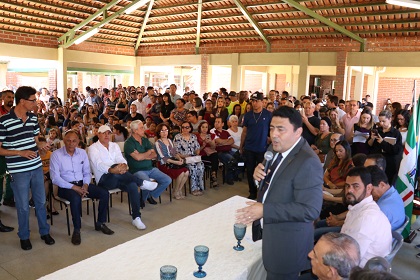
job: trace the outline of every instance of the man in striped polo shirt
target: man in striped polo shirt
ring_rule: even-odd
[[[15,94],[16,107],[11,109],[9,113],[0,117],[0,155],[4,155],[6,159],[7,168],[10,174],[11,184],[15,197],[19,228],[18,233],[22,250],[29,250],[33,248],[29,239],[30,235],[29,226],[29,189],[31,189],[32,197],[35,203],[35,207],[41,239],[45,241],[46,244],[51,245],[55,243],[54,239],[49,235],[49,227],[46,217],[44,181],[43,177],[42,164],[38,151],[40,149],[49,149],[48,145],[38,143],[38,136],[40,131],[37,118],[31,111],[35,111],[37,106],[35,94],[36,90],[31,87],[23,86],[18,88]]]

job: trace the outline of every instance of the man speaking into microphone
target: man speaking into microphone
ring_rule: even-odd
[[[259,186],[257,202],[247,202],[247,207],[237,210],[237,222],[246,224],[253,223],[253,237],[254,241],[262,239],[262,247],[263,263],[267,272],[267,280],[298,279],[299,272],[311,268],[307,255],[312,250],[314,233],[313,222],[319,216],[322,204],[323,169],[318,157],[309,146],[305,139],[301,137],[302,131],[302,118],[298,111],[289,107],[283,106],[273,112],[270,128],[270,135],[272,142],[268,150],[273,152],[273,157],[268,165],[268,169],[264,171],[264,165],[260,164],[255,168],[253,176],[256,181],[263,181]]]

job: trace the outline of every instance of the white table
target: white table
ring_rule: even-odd
[[[194,261],[193,248],[197,245],[205,245],[209,247],[209,257],[202,269],[208,273],[204,279],[230,280],[239,279],[266,279],[266,272],[262,263],[261,241],[252,242],[251,226],[248,226],[245,238],[242,242],[246,250],[239,252],[233,250],[236,240],[233,233],[233,226],[235,219],[235,210],[246,206],[246,198],[235,196],[222,202],[167,226],[117,246],[97,255],[46,276],[40,279],[75,279],[76,275],[78,279],[159,279],[159,270],[162,265],[170,264],[176,266],[178,270],[177,279],[181,280],[188,279],[196,279],[192,273],[199,268]]]

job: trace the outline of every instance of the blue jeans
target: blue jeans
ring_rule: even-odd
[[[42,168],[42,166],[34,170],[12,174],[11,186],[15,197],[16,208],[17,212],[19,229],[18,230],[18,235],[21,240],[29,239],[30,235],[29,224],[29,191],[31,188],[32,198],[34,201],[40,236],[48,234],[50,228],[46,218],[47,215],[45,206],[46,200],[44,185],[44,178]]]
[[[341,231],[341,227],[331,227],[327,224],[325,219],[319,221],[315,224],[314,239],[315,242],[317,242],[323,234],[330,232],[339,232]]]
[[[63,198],[70,201],[70,207],[74,229],[75,231],[79,232],[81,227],[81,208],[82,198],[77,192],[72,189],[58,188],[58,193],[59,197]],[[89,184],[88,189],[89,194],[86,196],[93,199],[99,199],[98,216],[97,223],[102,224],[106,222],[108,205],[109,203],[109,193],[108,191],[93,184]]]
[[[171,184],[172,180],[169,176],[162,172],[157,168],[152,168],[151,170],[139,171],[133,174],[137,177],[143,180],[147,180],[150,181],[150,179],[154,179],[158,184],[158,186],[152,191],[146,190],[142,190],[143,201],[144,200],[146,200],[149,196],[150,195],[156,198],[160,196],[163,191]]]
[[[130,203],[132,210],[132,218],[135,219],[138,217],[141,217],[140,208],[140,195],[138,191],[138,186],[142,185],[143,181],[138,178],[127,172],[123,174],[115,174],[109,173],[103,174],[99,181],[97,185],[108,190],[118,188],[128,193],[129,195]]]

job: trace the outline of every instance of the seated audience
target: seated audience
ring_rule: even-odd
[[[203,122],[204,122],[204,120],[200,120],[199,121],[198,116],[196,111],[189,111],[187,114],[187,119],[191,124],[193,128],[193,133],[197,132],[198,130],[199,125]]]
[[[328,233],[323,235],[315,245],[312,251],[308,255],[311,261],[312,271],[320,280],[335,280],[346,279],[349,277],[351,269],[358,266],[360,261],[360,250],[357,241],[353,238],[345,234],[339,233]]]
[[[131,104],[130,107],[130,113],[125,116],[123,120],[123,122],[133,121],[135,120],[139,120],[144,122],[145,120],[142,114],[138,113],[137,110],[137,106],[135,104]]]
[[[227,130],[234,140],[234,144],[231,145],[232,148],[231,149],[232,152],[237,152],[240,146],[241,137],[243,128],[238,126],[239,122],[238,116],[234,115],[231,115],[229,118],[229,129]]]
[[[387,177],[384,171],[377,166],[373,165],[367,167],[371,175],[372,181],[372,197],[377,203],[382,212],[386,215],[391,225],[393,231],[401,227],[405,220],[405,213],[404,204],[402,199],[398,192],[394,187],[389,185]]]
[[[109,195],[108,191],[91,183],[91,174],[88,157],[84,150],[77,148],[79,141],[79,137],[75,131],[71,130],[64,135],[64,147],[57,150],[51,156],[50,168],[52,183],[58,186],[58,196],[70,201],[70,207],[74,228],[71,241],[74,245],[79,245],[81,242],[80,228],[81,230],[81,198],[86,197],[94,199],[99,199],[98,217],[94,230],[101,231],[105,234],[110,235],[115,233],[105,225],[109,200]]]
[[[216,149],[216,144],[214,140],[215,135],[209,132],[209,126],[207,122],[203,120],[198,127],[198,131],[199,132],[195,133],[197,139],[200,146],[200,155],[205,162],[209,162],[211,167],[211,183],[210,183],[212,187],[218,187],[217,177],[217,173],[219,165],[219,161]]]
[[[157,187],[153,189],[142,188],[143,201],[147,200],[151,204],[156,206],[157,203],[154,198],[158,198],[165,189],[169,186],[172,181],[170,177],[162,172],[157,168],[153,166],[152,160],[156,159],[157,155],[153,145],[150,142],[146,136],[145,138],[144,126],[141,121],[133,121],[130,126],[131,130],[131,135],[124,144],[124,153],[128,163],[129,171],[135,176],[142,180],[150,181],[152,179],[157,182]]]
[[[157,154],[158,162],[158,166],[159,170],[171,177],[173,180],[173,198],[177,199],[184,199],[185,197],[182,192],[182,188],[186,183],[188,179],[189,173],[188,169],[185,167],[181,167],[184,163],[183,159],[179,156],[172,142],[168,137],[170,130],[170,126],[166,123],[162,123],[157,126],[156,130],[157,138],[158,139],[155,143],[155,147]],[[170,164],[180,166],[177,168],[172,168],[169,166]]]
[[[118,123],[114,125],[113,133],[114,137],[114,142],[125,142],[127,139],[129,135],[127,129],[120,124],[118,124]]]
[[[331,148],[330,144],[330,140],[332,133],[330,132],[331,122],[329,118],[327,117],[323,117],[325,118],[321,118],[320,125],[319,133],[318,134],[315,138],[315,142],[311,146],[314,151],[319,157],[322,163],[326,162],[325,161],[325,157],[328,153]]]
[[[234,158],[231,152],[232,144],[234,144],[234,140],[227,130],[223,129],[224,125],[222,117],[216,117],[215,122],[215,126],[210,132],[214,135],[214,141],[216,144],[216,149],[219,160],[222,162],[225,168],[226,178],[226,183],[230,185],[234,185],[234,178],[237,177],[236,170],[237,172],[237,163]]]
[[[143,184],[143,180],[140,179],[128,172],[127,162],[122,155],[120,148],[116,143],[110,141],[111,139],[111,131],[109,127],[103,124],[98,131],[98,141],[89,147],[89,160],[98,186],[109,190],[118,188],[129,193],[130,202],[132,211],[132,224],[138,229],[147,229],[141,219],[140,206],[140,196],[137,188]]]
[[[181,125],[181,133],[177,134],[174,139],[174,145],[177,151],[184,160],[184,163],[187,157],[199,155],[200,153],[200,144],[199,144],[196,136],[192,132],[192,125],[188,122],[184,121]],[[204,175],[204,165],[202,161],[187,164],[190,173],[191,187],[191,191],[194,196],[199,196],[203,195],[204,185],[203,177]]]
[[[355,239],[359,243],[361,256],[360,266],[364,266],[369,259],[376,256],[384,257],[391,252],[392,244],[391,226],[387,218],[374,201],[372,195],[372,183],[370,172],[364,167],[355,167],[349,171],[346,179],[345,192],[345,201],[349,210],[341,230],[341,233],[347,234]]]

